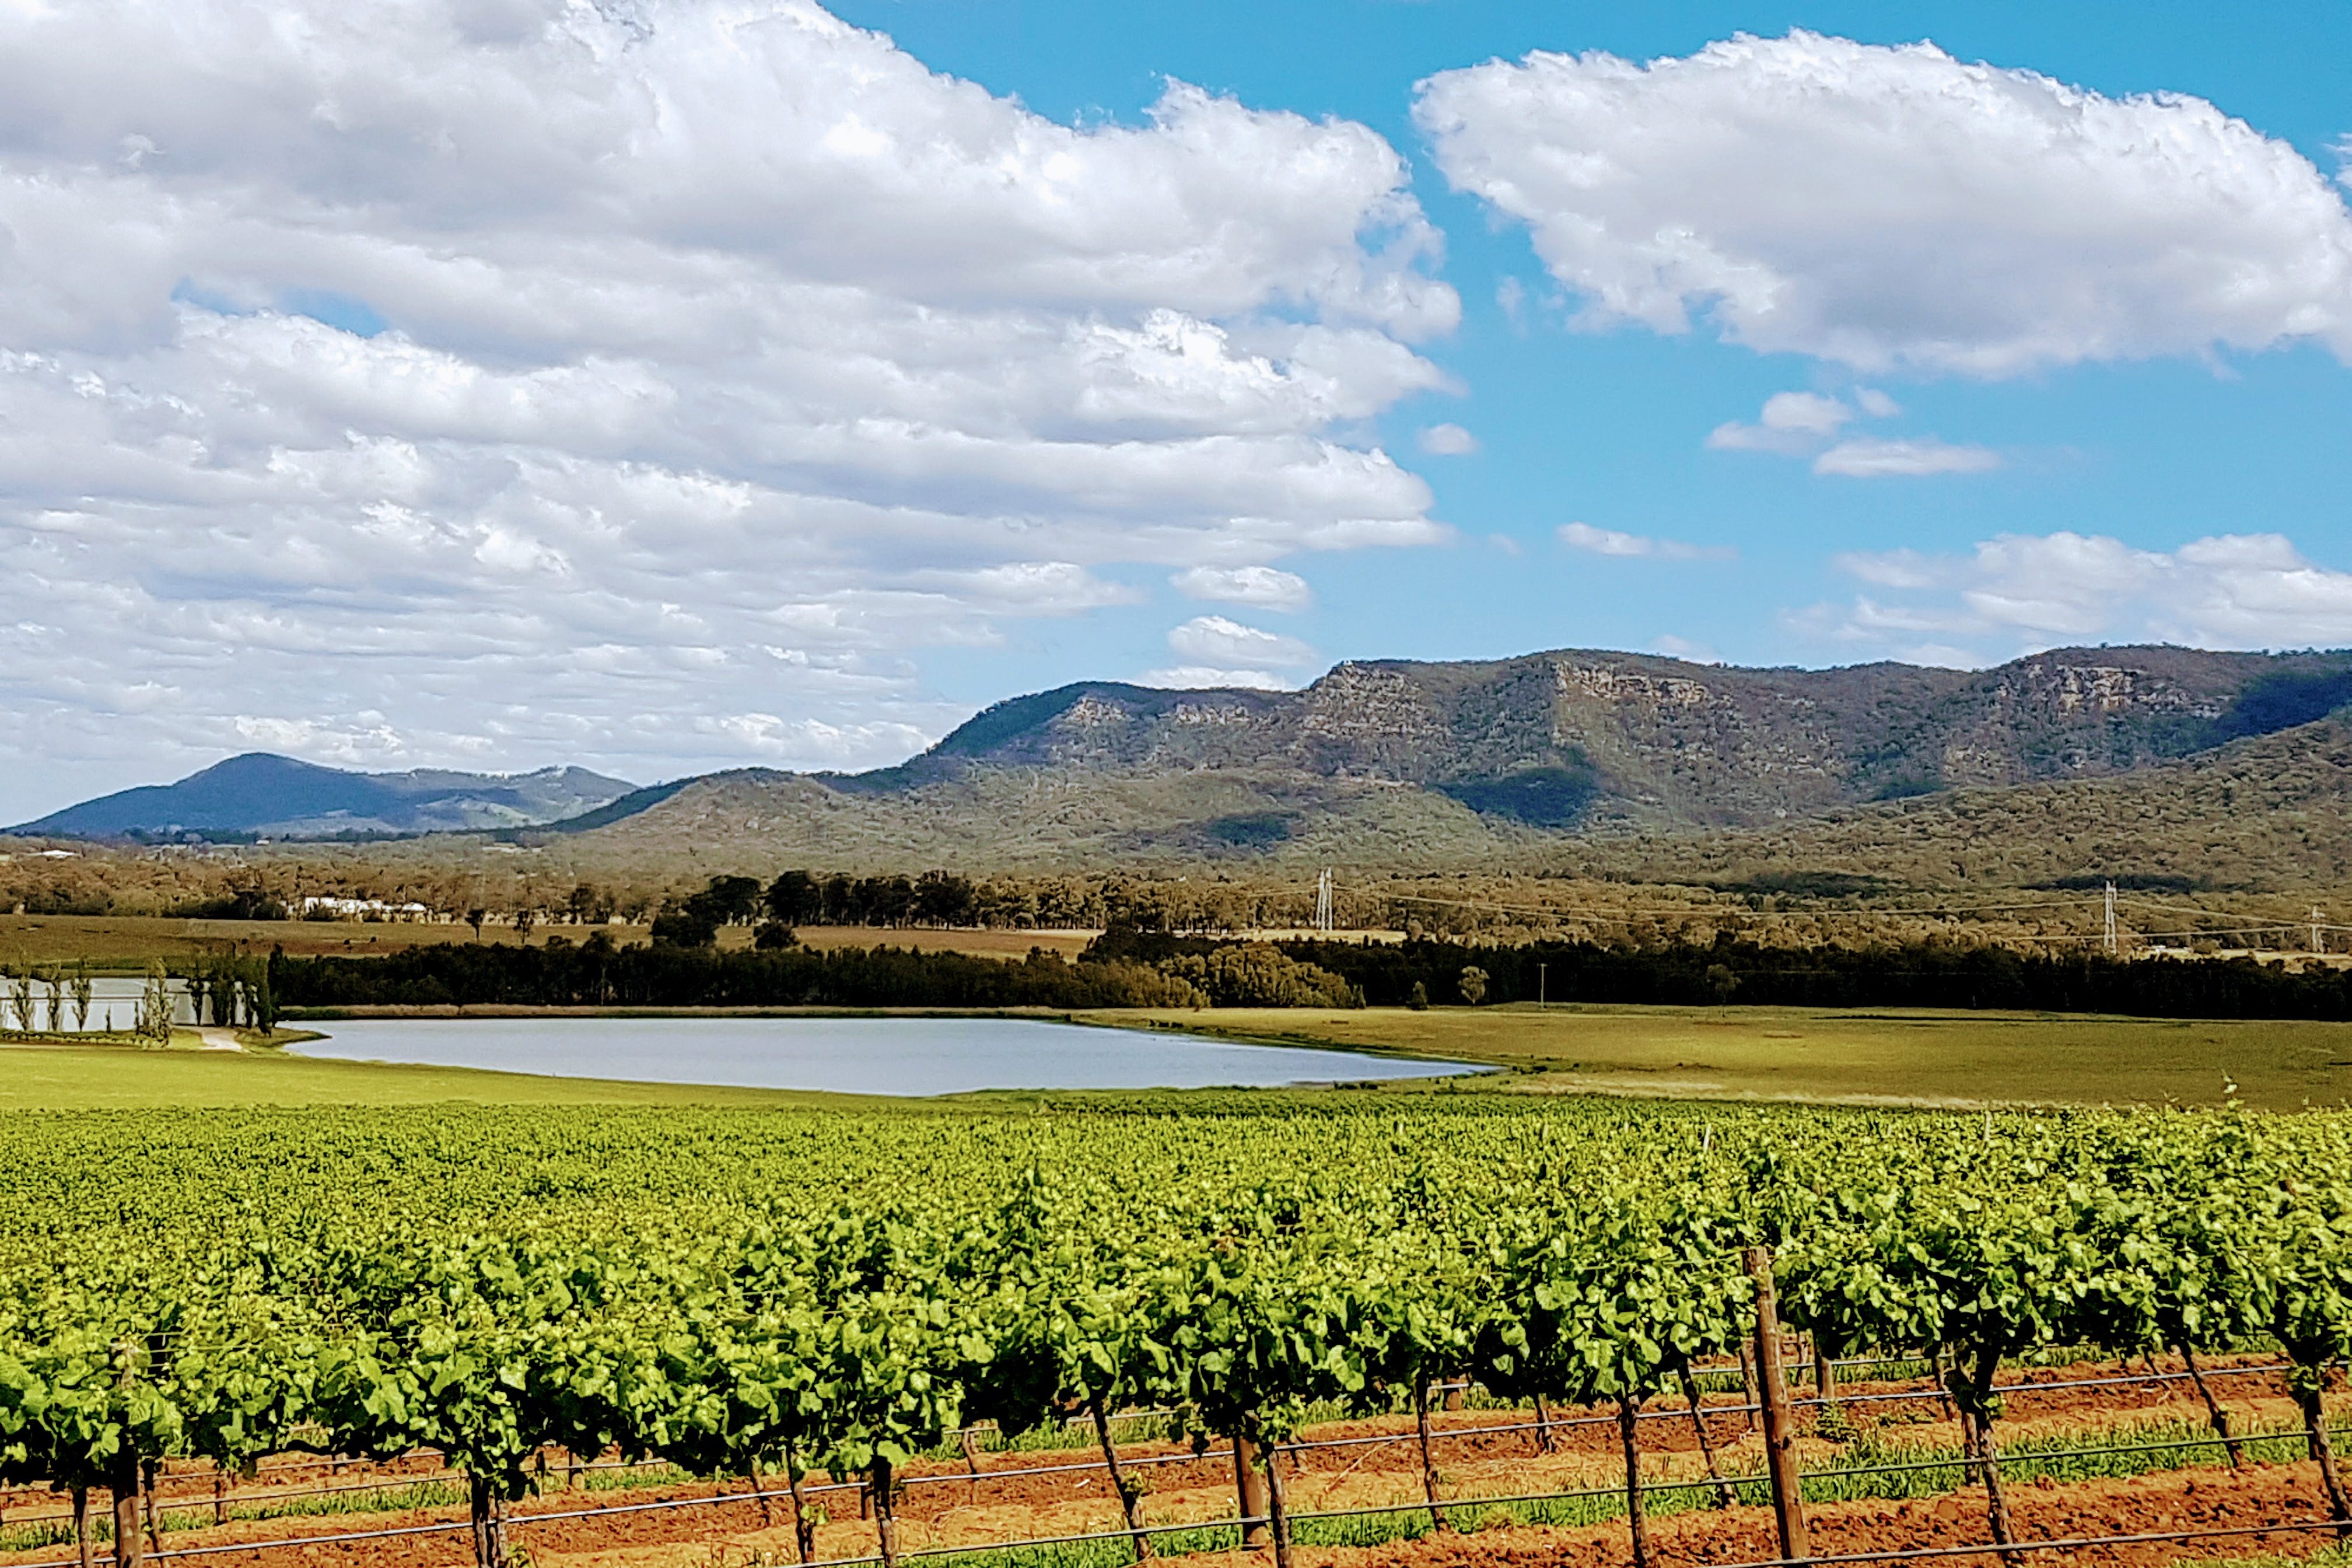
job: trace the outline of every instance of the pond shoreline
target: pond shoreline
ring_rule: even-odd
[[[1044,1007],[850,1006],[834,1005],[644,1006],[499,1004],[446,1004],[438,1005],[357,1005],[336,1007],[300,1007],[281,1009],[280,1019],[308,1023],[379,1019],[417,1019],[760,1018],[1016,1018],[1085,1024],[1076,1009]]]
[[[288,1054],[302,1058],[494,1070],[570,1078],[917,1098],[1001,1091],[1241,1088],[1460,1078],[1481,1069],[1457,1060],[1324,1046],[1224,1039],[1146,1022],[1041,1009],[450,1009],[408,1008],[338,1020],[305,1016],[326,1037],[292,1047]]]

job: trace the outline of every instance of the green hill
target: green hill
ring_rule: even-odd
[[[993,706],[908,763],[856,776],[743,771],[696,778],[625,816],[610,809],[565,846],[579,862],[635,867],[730,859],[859,868],[1342,864],[1370,866],[1700,863],[1721,867],[1899,863],[1941,881],[2011,862],[2055,878],[2129,851],[2136,864],[2195,867],[2198,877],[2274,877],[2299,868],[2303,837],[2271,814],[2292,809],[2331,823],[2333,767],[2315,759],[2335,728],[2313,723],[2352,698],[2352,653],[2263,655],[2137,647],[2058,650],[1978,672],[1882,664],[1828,670],[1730,668],[1638,655],[1567,650],[1486,663],[1346,663],[1301,692],[1171,691],[1108,683],[1077,684]],[[2284,769],[2299,785],[2260,784]]]

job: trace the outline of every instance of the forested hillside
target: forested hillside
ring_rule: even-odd
[[[2148,647],[2061,650],[1979,672],[1878,665],[1826,670],[1755,670],[1700,666],[1650,656],[1570,651],[1479,664],[1344,664],[1302,692],[1169,691],[1095,682],[1000,703],[905,765],[856,776],[749,771],[709,776],[616,821],[607,813],[570,850],[610,866],[645,865],[696,851],[876,868],[945,863],[1012,867],[1255,862],[1415,867],[1505,863],[1646,835],[1664,843],[1739,828],[1778,836],[1787,825],[1879,802],[1956,799],[1956,793],[2136,777],[2175,780],[2167,765],[2274,735],[2290,761],[2315,732],[2298,731],[2352,698],[2352,654],[2269,656]],[[2214,802],[2202,793],[2160,814],[2171,856],[2192,856]],[[2245,845],[2244,865],[2268,864],[2263,846]]]
[[[1675,879],[1750,880],[1798,873],[1843,872],[1864,885],[2053,887],[2109,879],[2183,889],[2328,889],[2352,879],[2352,724],[2332,718],[2126,776],[2008,788],[1963,790],[1831,814],[1813,821],[1720,836],[1649,835],[1593,847],[1591,864]]]

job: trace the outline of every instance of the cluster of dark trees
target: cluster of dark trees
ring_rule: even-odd
[[[961,927],[980,924],[976,885],[965,877],[934,869],[911,879],[904,876],[877,876],[854,879],[841,874],[824,876],[804,870],[787,870],[764,889],[765,907],[771,918],[784,924]]]
[[[704,889],[671,902],[653,920],[651,935],[656,944],[688,947],[712,946],[719,929],[729,925],[754,925],[758,947],[773,950],[793,945],[792,928],[804,924],[901,927],[911,925],[951,927],[979,924],[977,894],[971,879],[941,871],[927,872],[919,878],[823,876],[804,870],[790,870],[765,885],[747,876],[716,876]]]
[[[281,921],[292,918],[288,905],[254,884],[237,884],[220,895],[182,901],[170,907],[165,912],[180,918],[224,921]]]
[[[819,952],[795,947],[730,952],[679,944],[619,945],[599,931],[578,944],[559,937],[541,946],[456,944],[422,946],[375,958],[271,956],[268,988],[281,1008],[498,1004],[542,1006],[901,1006],[969,1008],[1026,1006],[1066,1008],[1192,1005],[1202,1000],[1198,989],[1151,966],[1116,959],[1074,963],[1040,950],[1020,962],[882,947]]]
[[[1710,943],[1610,944],[1573,942],[1502,947],[1441,941],[1243,943],[1117,929],[1097,939],[1076,964],[1039,950],[1023,962],[881,947],[819,952],[790,945],[731,952],[675,942],[621,947],[599,931],[579,944],[557,937],[544,946],[427,945],[377,958],[271,958],[267,984],[278,1006],[305,1008],[367,1005],[994,1006],[1424,1005],[1431,1002],[1557,1002],[1992,1009],[2210,1018],[2352,1019],[2352,971],[2254,962],[2023,953],[2011,949],[1928,942],[1874,947],[1787,949],[1725,934]]]
[[[2352,970],[2242,959],[2111,958],[2096,952],[2023,952],[2009,948],[1926,941],[1871,947],[1772,948],[1725,933],[1710,943],[1616,945],[1573,942],[1501,947],[1423,940],[1397,943],[1309,942],[1283,944],[1289,955],[1341,976],[1371,1005],[1411,1005],[1416,985],[1429,1000],[1449,1001],[1461,994],[1465,970],[1480,970],[1486,1004],[1537,1001],[1643,1004],[1998,1009],[2197,1018],[2352,1019]],[[1146,963],[1181,939],[1107,936],[1089,950],[1093,956]]]

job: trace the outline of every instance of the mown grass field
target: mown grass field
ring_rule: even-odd
[[[0,1046],[0,1110],[349,1105],[406,1106],[455,1102],[520,1106],[625,1105],[719,1105],[775,1108],[903,1106],[911,1102],[818,1093],[563,1079],[476,1070],[309,1059],[272,1051],[146,1050],[130,1047]]]
[[[131,972],[152,959],[173,960],[234,947],[263,954],[277,946],[296,956],[373,956],[416,946],[479,942],[509,945],[525,940],[509,926],[487,925],[478,939],[467,926],[436,922],[250,921],[161,917],[25,915],[0,914],[0,963],[88,961],[103,969]],[[820,950],[881,945],[1019,960],[1037,946],[1075,958],[1095,932],[997,930],[890,930],[865,927],[805,927],[797,933],[803,944]],[[536,946],[553,937],[576,942],[599,931],[619,944],[649,941],[646,926],[539,925],[527,940]],[[749,948],[754,933],[746,926],[721,931],[721,947]]]
[[[175,917],[0,915],[0,961],[43,963],[86,960],[101,968],[140,969],[151,959],[171,960],[233,948],[264,954],[277,945],[296,955],[368,955],[413,946],[477,940],[468,927],[435,923],[194,920]],[[486,926],[481,941],[510,943],[520,940],[511,930]],[[576,927],[553,929],[576,939],[583,933]],[[621,940],[630,928],[614,928],[614,940]],[[533,940],[543,941],[550,928],[541,928]]]
[[[2037,1015],[1744,1008],[1646,1008],[1558,1005],[1350,1011],[1246,1009],[1078,1014],[1075,1021],[1140,1028],[1171,1028],[1227,1038],[1438,1058],[1505,1068],[1486,1079],[1384,1085],[1381,1093],[1495,1091],[1970,1108],[2024,1103],[2222,1103],[2231,1095],[2261,1110],[2352,1104],[2352,1024],[2158,1020]],[[119,1047],[0,1046],[0,1109],[167,1106],[480,1103],[523,1104],[940,1105],[947,1102],[571,1079],[304,1059],[274,1052],[146,1051]]]
[[[1661,1097],[1974,1107],[1993,1102],[2222,1104],[2233,1081],[2243,1102],[2275,1110],[2352,1102],[2352,1025],[2306,1022],[2208,1022],[2044,1015],[1753,1008],[1617,1007],[1558,1005],[1401,1011],[1244,1010],[1097,1015],[1099,1021],[1188,1029],[1231,1038],[1331,1046],[1489,1063],[1515,1070],[1497,1086],[1523,1091],[1591,1092]]]

